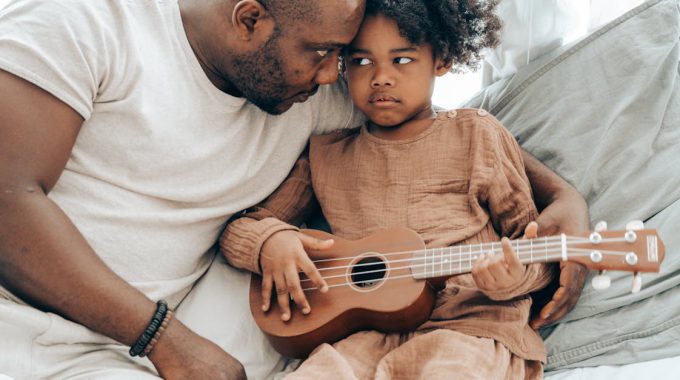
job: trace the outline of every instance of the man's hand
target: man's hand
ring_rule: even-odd
[[[291,318],[290,305],[291,297],[304,314],[311,313],[311,308],[304,293],[304,287],[300,284],[299,269],[303,271],[311,281],[312,285],[324,293],[328,291],[328,286],[316,267],[307,254],[305,249],[323,250],[328,249],[333,245],[333,240],[320,240],[296,231],[284,230],[275,233],[266,240],[262,247],[260,255],[260,263],[263,275],[262,290],[262,311],[269,311],[272,289],[276,288],[277,301],[282,311],[281,319],[286,322]]]
[[[571,262],[560,262],[560,270],[559,281],[554,281],[553,284],[534,294],[535,310],[542,306],[540,310],[533,318],[531,322],[532,328],[537,329],[557,321],[568,313],[576,304],[581,293],[587,274],[587,268]],[[590,225],[587,205],[581,196],[573,192],[555,195],[554,202],[550,203],[541,213],[537,220],[541,237],[561,233],[572,234],[589,230]]]
[[[199,336],[191,331],[178,320],[172,319],[149,356],[151,360],[161,377],[168,380],[179,379],[218,379],[241,380],[246,379],[246,373],[241,363],[212,342]]]

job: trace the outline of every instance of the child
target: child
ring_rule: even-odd
[[[263,273],[263,309],[267,311],[273,287],[285,321],[290,318],[290,297],[305,314],[312,311],[300,286],[299,269],[305,272],[314,284],[326,292],[328,288],[304,250],[330,248],[332,241],[319,241],[298,232],[297,227],[319,204],[334,234],[353,241],[389,227],[406,226],[420,233],[428,248],[496,241],[501,236],[517,238],[537,215],[518,146],[511,135],[487,111],[471,109],[434,113],[430,99],[436,77],[447,73],[453,65],[474,65],[482,48],[494,45],[499,24],[493,13],[493,3],[450,0],[368,0],[366,17],[356,38],[344,53],[344,72],[354,103],[370,120],[362,127],[311,138],[309,151],[300,158],[287,180],[262,204],[230,223],[219,242],[232,265]],[[413,332],[386,334],[374,331],[358,332],[332,345],[320,345],[290,378],[318,379],[329,374],[344,379],[401,378],[405,379],[426,378],[533,379],[542,377],[542,363],[546,358],[542,340],[528,325],[531,300],[528,294],[549,284],[551,273],[544,264],[521,265],[504,237],[502,255],[481,255],[472,273],[449,278],[445,289],[439,292],[430,319]]]

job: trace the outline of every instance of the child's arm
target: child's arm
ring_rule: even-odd
[[[480,200],[486,203],[491,219],[500,235],[514,239],[520,238],[528,224],[537,218],[537,213],[528,179],[525,173],[520,148],[509,132],[494,119],[488,117],[483,120],[491,124],[480,129],[480,133],[486,134],[483,139],[488,145],[484,153],[487,166],[480,176],[485,183],[482,187],[484,191]],[[550,282],[552,273],[548,265],[540,264],[522,265],[510,246],[508,239],[503,239],[503,255],[489,256],[482,257],[475,266],[473,274],[478,286],[492,299],[504,300],[527,294],[542,288]],[[537,225],[533,222],[529,233],[535,234]]]
[[[298,160],[287,178],[272,195],[260,204],[231,220],[220,238],[219,245],[222,253],[232,266],[263,274],[262,293],[263,310],[269,310],[272,289],[276,288],[277,300],[283,311],[282,318],[287,321],[290,317],[290,296],[305,314],[311,310],[300,284],[299,272],[300,268],[310,279],[314,285],[324,291],[328,287],[317,269],[306,253],[305,249],[323,250],[329,248],[333,241],[322,241],[300,233],[296,226],[302,223],[318,206],[311,183],[309,161],[306,151]]]

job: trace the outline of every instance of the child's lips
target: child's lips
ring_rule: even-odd
[[[395,97],[387,94],[383,94],[379,93],[378,94],[374,94],[369,97],[369,103],[375,105],[391,105],[401,102]]]

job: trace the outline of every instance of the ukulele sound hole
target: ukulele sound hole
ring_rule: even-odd
[[[364,258],[357,262],[352,269],[351,276],[352,281],[355,286],[364,289],[373,287],[379,284],[385,276],[386,270],[387,269],[386,265],[382,259],[378,257],[373,256]]]

